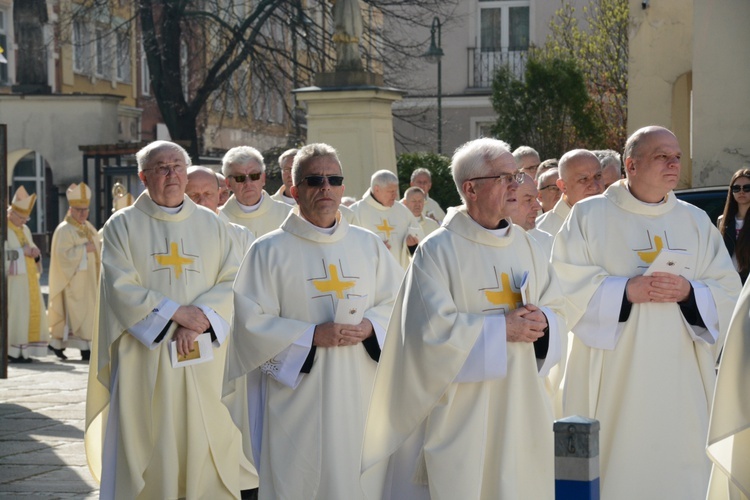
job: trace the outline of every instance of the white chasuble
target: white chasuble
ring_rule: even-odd
[[[440,225],[447,214],[445,212],[436,201],[428,196],[426,196],[424,204],[423,214],[429,218],[435,220]]]
[[[50,254],[49,285],[50,289],[48,315],[52,347],[65,348],[69,341],[73,341],[72,347],[90,350],[90,343],[93,338],[94,325],[96,313],[100,266],[101,244],[100,236],[92,224],[86,220],[82,225],[69,215],[56,229],[53,236]],[[87,243],[92,243],[95,247],[90,253],[86,249]]]
[[[746,281],[731,320],[718,374],[710,422],[708,438],[708,453],[713,463],[708,500],[747,500],[750,496],[750,399],[748,395],[748,383],[750,374],[750,281]]]
[[[362,461],[362,483],[371,498],[494,499],[554,499],[554,460],[551,401],[545,390],[544,378],[560,356],[560,333],[566,331],[563,309],[564,303],[556,279],[541,247],[520,228],[511,225],[506,235],[499,237],[480,227],[463,208],[450,208],[442,227],[425,239],[418,248],[398,296],[391,319],[369,410]],[[549,347],[546,358],[537,360],[534,344],[506,342],[504,315],[525,303],[540,306],[549,323]],[[379,471],[390,461],[386,483],[379,482]],[[527,272],[525,298],[520,287]]]
[[[375,233],[390,247],[390,252],[404,269],[408,268],[411,261],[411,256],[406,241],[408,234],[416,235],[420,241],[423,237],[421,226],[408,208],[397,202],[391,207],[387,207],[376,201],[368,190],[363,199],[355,203],[351,207],[358,219],[359,225]]]
[[[8,229],[5,247],[4,271],[7,277],[8,291],[8,334],[9,356],[20,357],[22,353],[27,356],[43,356],[47,354],[47,341],[49,337],[47,315],[41,291],[37,266],[33,258],[24,256],[23,249],[24,245],[28,245],[32,248],[38,248],[34,243],[30,229],[25,225],[18,227],[8,220]],[[15,257],[12,261],[11,254]]]
[[[700,499],[706,495],[710,466],[705,450],[710,405],[715,381],[715,365],[741,284],[718,232],[702,210],[680,201],[670,192],[662,204],[646,205],[633,197],[622,179],[601,195],[578,202],[554,242],[552,260],[567,301],[569,322],[574,338],[565,376],[564,409],[565,415],[583,415],[601,421],[600,446],[602,499],[657,498]],[[643,274],[662,249],[688,252],[689,258],[680,274],[690,281],[705,328],[689,325],[677,303],[634,303],[626,322],[618,323],[627,279]]]
[[[287,216],[292,207],[282,202],[274,200],[263,190],[261,203],[257,210],[250,212],[244,212],[233,194],[220,209],[220,213],[226,216],[230,222],[243,226],[249,229],[254,235],[257,238],[267,233],[279,228]]]
[[[297,499],[354,500],[363,498],[359,480],[359,465],[365,419],[377,364],[362,344],[343,347],[317,348],[307,374],[299,372],[303,363],[297,363],[291,381],[283,376],[295,355],[302,351],[302,361],[309,353],[315,326],[334,320],[337,305],[342,298],[365,297],[364,316],[372,322],[380,346],[403,272],[379,239],[369,231],[350,225],[342,217],[332,234],[324,234],[293,211],[280,229],[256,240],[241,266],[234,286],[235,300],[234,341],[228,360],[224,400],[243,429],[244,446],[253,449],[260,478],[259,496],[263,499]]]
[[[562,197],[555,205],[553,209],[539,216],[536,221],[536,228],[541,231],[548,233],[554,238],[562,226],[567,217],[571,211],[571,208],[565,200]]]
[[[225,225],[215,214],[185,198],[181,210],[174,214],[166,213],[145,192],[132,206],[116,212],[104,226],[98,330],[94,339],[88,388],[85,441],[90,468],[97,479],[102,478],[102,497],[133,498],[238,498],[240,489],[241,437],[226,408],[220,402],[227,343],[226,332],[233,310],[231,286],[238,267]],[[213,345],[213,361],[177,368],[171,366],[169,349],[175,324],[165,326],[166,337],[158,342],[158,330],[149,338],[135,332],[144,318],[159,314],[158,306],[166,300],[182,305],[196,305],[206,310],[217,338]]]

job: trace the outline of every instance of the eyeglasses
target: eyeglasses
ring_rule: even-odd
[[[258,181],[261,177],[262,173],[250,173],[252,174],[240,175],[228,176],[228,177],[233,179],[238,183],[243,183],[247,180],[252,181]]]
[[[554,184],[549,184],[551,185],[544,186],[539,189],[539,191],[544,191],[542,190],[550,189],[554,191],[558,191],[560,190],[558,186]]]
[[[734,193],[738,193],[742,191],[746,193],[750,193],[750,184],[746,184],[742,185],[733,185],[730,190]]]
[[[303,181],[306,182],[309,187],[319,187],[323,186],[325,181],[327,180],[330,186],[335,187],[341,186],[343,183],[344,177],[339,175],[326,176],[318,175],[311,175],[303,178]]]
[[[147,169],[142,169],[145,171],[154,171],[158,174],[165,177],[172,173],[176,175],[180,175],[185,173],[187,168],[186,164],[181,164],[162,164],[155,167]]]
[[[510,184],[514,179],[518,184],[522,184],[526,175],[524,172],[517,172],[515,173],[504,173],[493,176],[488,176],[478,177],[467,179],[470,181],[474,181],[488,179],[499,179],[501,184]]]
[[[540,164],[536,164],[538,165],[526,166],[528,167],[523,167],[520,169],[526,172],[535,171],[539,168]]]

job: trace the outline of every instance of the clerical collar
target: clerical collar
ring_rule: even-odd
[[[172,215],[179,213],[182,209],[184,205],[184,203],[183,203],[176,207],[169,207],[163,206],[156,204],[160,209],[169,214]]]
[[[297,204],[296,200],[292,197],[289,197],[282,193],[282,198],[284,202],[288,204],[293,206]]]
[[[477,222],[470,216],[468,218],[478,227],[487,232],[499,238],[507,236],[510,229],[510,225],[506,219],[502,219],[498,228],[496,229],[490,229],[486,228]]]
[[[659,201],[654,203],[642,201],[635,196],[630,189],[629,183],[625,182],[624,185],[625,187],[631,195],[636,200],[640,203],[647,206],[658,206],[667,202],[668,195],[665,195],[662,200]]]
[[[306,223],[322,234],[331,235],[335,232],[339,224],[338,222],[338,218],[335,219],[334,225],[328,228],[323,228],[314,224],[309,221],[299,212],[299,217]]]
[[[248,206],[249,205],[244,205],[237,200],[237,203],[241,210],[245,213],[251,213],[259,209],[263,201],[264,195],[264,193],[261,193],[261,196],[259,200],[256,204]]]

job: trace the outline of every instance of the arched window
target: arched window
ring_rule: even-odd
[[[46,232],[46,222],[45,217],[47,200],[45,194],[45,161],[41,154],[37,152],[31,151],[21,158],[15,163],[15,168],[11,165],[9,165],[13,170],[11,195],[22,184],[29,194],[36,193],[37,199],[35,207],[27,224],[32,233],[41,233]]]

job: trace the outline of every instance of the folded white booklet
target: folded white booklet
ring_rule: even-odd
[[[366,306],[367,295],[363,296],[356,296],[338,300],[334,322],[340,324],[357,325],[362,321]]]
[[[689,258],[690,258],[691,254],[681,251],[662,249],[659,254],[650,265],[644,274],[645,276],[649,276],[656,272],[664,272],[676,275],[681,275],[684,270]]]
[[[528,296],[528,282],[529,272],[525,271],[522,277],[522,283],[521,281],[520,291],[522,298],[522,304],[525,305],[529,303]]]
[[[210,333],[203,333],[197,337],[189,353],[185,356],[178,354],[175,341],[170,341],[170,357],[173,368],[182,367],[207,362],[213,360],[213,348]]]

